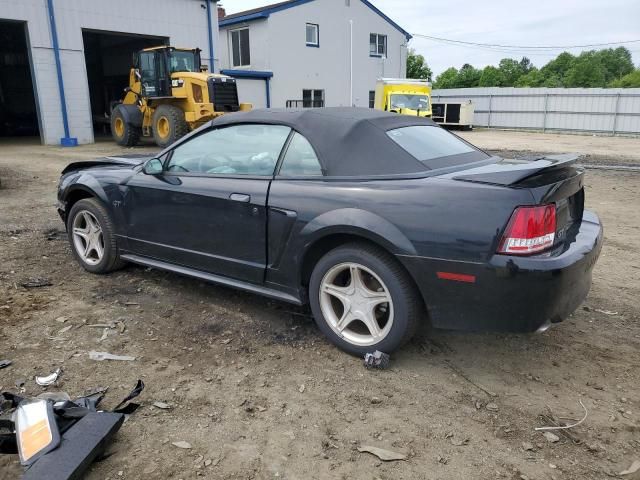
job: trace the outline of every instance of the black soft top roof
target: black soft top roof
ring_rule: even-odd
[[[312,144],[327,176],[362,176],[408,174],[427,171],[429,169],[387,136],[386,131],[406,126],[419,125],[437,126],[432,120],[423,117],[400,115],[367,108],[339,107],[292,109],[259,109],[222,115],[212,121],[213,127],[246,123],[277,124],[288,126],[305,136]]]

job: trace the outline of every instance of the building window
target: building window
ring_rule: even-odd
[[[387,36],[380,34],[370,34],[370,56],[383,57],[387,57]]]
[[[303,89],[303,108],[324,107],[324,90],[316,89]]]
[[[375,91],[369,91],[369,108],[374,108],[375,106]]]
[[[319,24],[306,23],[306,45],[312,47],[319,47]]]
[[[250,64],[249,27],[230,31],[231,38],[232,64],[234,67],[243,66],[249,66]]]

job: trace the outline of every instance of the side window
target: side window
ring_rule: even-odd
[[[249,34],[249,28],[243,28],[241,29],[230,31],[231,43],[232,64],[235,68],[237,66],[246,66],[250,65],[250,57]]]
[[[322,176],[323,174],[319,161],[311,145],[306,138],[298,133],[295,133],[290,143],[280,168],[279,175],[284,176]]]
[[[290,127],[276,125],[246,124],[248,125],[237,125],[210,130],[188,140],[174,149],[167,166],[167,172],[180,173],[188,172],[213,175],[218,174],[241,175],[272,175],[278,158],[290,131]]]

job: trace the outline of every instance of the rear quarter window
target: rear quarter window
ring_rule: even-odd
[[[441,127],[424,125],[414,125],[386,131],[389,138],[430,169],[444,168],[451,167],[485,159],[488,155],[472,146]]]

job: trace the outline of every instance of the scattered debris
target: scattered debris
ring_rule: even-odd
[[[104,328],[101,336],[98,341],[98,342],[102,342],[104,340],[108,337],[108,334],[110,329],[108,328]]]
[[[63,334],[67,332],[73,328],[73,325],[71,324],[64,327],[58,331],[58,335],[59,335]]]
[[[558,436],[551,432],[547,431],[543,433],[544,436],[549,442],[554,443],[558,442],[560,440],[559,436]]]
[[[493,402],[489,402],[491,403],[487,403],[485,407],[487,410],[495,412],[499,410],[499,408],[497,404]]]
[[[618,312],[615,312],[607,310],[597,309],[598,308],[594,309],[593,310],[593,311],[599,313],[610,316],[614,316],[618,315]]]
[[[359,452],[365,452],[370,453],[376,456],[380,459],[384,461],[406,460],[406,455],[395,452],[388,450],[376,447],[363,445],[357,448]]]
[[[172,446],[173,445],[178,448],[185,449],[191,449],[192,447],[192,446],[189,442],[183,441],[178,441],[176,442],[172,442]]]
[[[31,277],[21,283],[21,286],[28,289],[33,288],[38,288],[42,287],[51,286],[54,284],[50,280],[44,277]]]
[[[124,322],[122,321],[117,321],[115,325],[116,325],[118,329],[120,334],[122,334],[125,332],[126,328],[126,326]]]
[[[639,460],[635,460],[628,469],[625,470],[619,473],[620,476],[630,475],[640,471],[640,462]]]
[[[468,438],[461,439],[457,439],[453,437],[451,437],[450,440],[451,444],[455,446],[464,446],[468,445],[470,439]]]
[[[104,352],[90,351],[89,354],[90,359],[98,361],[110,360],[123,361],[133,361],[137,358],[133,356],[110,354],[112,353]]]
[[[12,361],[7,359],[3,359],[1,360],[0,361],[0,369],[6,368],[12,364]]]
[[[538,431],[561,430],[573,428],[583,423],[586,419],[588,415],[588,412],[581,399],[578,401],[584,410],[584,417],[579,421],[570,425],[554,426],[536,427],[535,430]]]
[[[220,343],[225,345],[229,344],[232,340],[231,338],[227,338],[227,339],[222,340]]]
[[[153,406],[160,409],[164,409],[167,410],[172,408],[172,406],[166,403],[157,401],[153,403]]]
[[[298,389],[298,390],[300,393],[304,393],[304,392],[306,388],[304,384],[301,384]]]
[[[60,316],[55,319],[56,322],[61,323],[65,323],[68,319],[68,318],[64,316]]]
[[[15,381],[15,385],[17,388],[21,388],[24,387],[25,383],[26,383],[26,379],[22,378],[20,378]]]
[[[529,442],[522,442],[522,446],[523,450],[528,451],[533,451],[534,449],[534,445]]]
[[[371,398],[371,404],[380,404],[382,403],[382,399],[378,397],[375,396]]]
[[[57,381],[59,377],[62,372],[62,368],[57,368],[55,371],[48,375],[44,376],[36,376],[35,379],[36,383],[41,386],[48,386],[53,384]]]
[[[366,353],[364,357],[364,364],[366,368],[372,368],[385,369],[389,367],[390,360],[390,356],[383,352],[377,350],[372,353]]]

